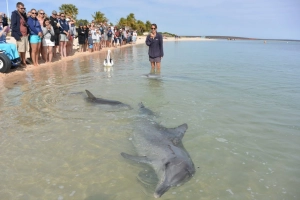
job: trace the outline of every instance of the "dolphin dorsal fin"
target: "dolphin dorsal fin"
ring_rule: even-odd
[[[186,123],[183,124],[175,128],[168,128],[168,131],[171,132],[174,138],[179,138],[181,140],[183,137],[185,133],[188,128],[188,127]]]
[[[91,91],[86,90],[85,90],[88,96],[88,98],[92,99],[93,100],[97,98],[90,92]]]

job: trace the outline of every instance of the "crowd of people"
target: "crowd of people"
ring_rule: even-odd
[[[19,54],[20,62],[22,67],[26,67],[28,63],[38,67],[41,60],[45,62],[52,62],[53,58],[58,56],[62,59],[73,54],[74,39],[78,39],[79,48],[78,51],[81,52],[90,51],[88,52],[98,51],[105,47],[115,47],[124,45],[130,43],[135,43],[137,38],[137,32],[132,30],[131,31],[121,28],[115,27],[106,22],[104,22],[97,24],[93,21],[88,24],[79,23],[78,27],[75,26],[76,21],[70,16],[63,12],[52,11],[51,16],[46,14],[43,9],[37,10],[34,8],[27,12],[25,6],[21,1],[16,4],[16,10],[11,13],[11,23],[9,28],[6,16],[0,16],[0,29],[3,33],[0,38],[0,43],[6,43],[5,38],[10,29],[11,31],[11,36],[15,38],[16,42],[16,47]],[[26,52],[29,52],[30,58],[26,58]]]

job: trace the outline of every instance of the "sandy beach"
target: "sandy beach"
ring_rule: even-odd
[[[79,40],[75,39],[73,45],[73,50],[72,55],[67,57],[63,59],[60,59],[60,55],[58,53],[51,63],[44,63],[44,62],[40,60],[40,66],[37,67],[32,65],[28,65],[26,66],[28,67],[24,68],[19,67],[15,69],[13,69],[8,73],[0,73],[0,85],[1,87],[4,78],[6,82],[14,82],[16,79],[17,81],[16,76],[24,74],[27,71],[33,71],[41,68],[45,68],[51,65],[55,65],[60,63],[84,56],[89,56],[89,55],[106,53],[108,49],[115,50],[113,49],[121,48],[125,48],[133,45],[144,44],[145,44],[145,42],[146,36],[138,36],[135,44],[129,44],[123,45],[120,47],[119,45],[117,48],[113,47],[109,47],[103,48],[99,51],[93,52],[92,53],[88,52],[78,52],[78,41]],[[173,37],[164,37],[164,42],[175,41],[179,41],[177,42],[184,41],[211,41],[211,39],[207,39],[198,37],[193,37],[176,39]],[[7,42],[10,43],[16,43],[15,39],[12,37],[7,37]],[[29,52],[26,53],[26,58],[30,57],[29,56]]]

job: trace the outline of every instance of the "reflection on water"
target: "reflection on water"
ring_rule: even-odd
[[[169,190],[161,199],[299,199],[300,172],[299,141],[299,109],[299,67],[299,57],[290,57],[297,48],[282,47],[271,43],[262,47],[255,43],[232,43],[220,42],[194,43],[170,42],[165,45],[166,55],[162,62],[162,79],[154,79],[142,77],[150,68],[147,53],[147,47],[139,46],[115,49],[114,54],[114,68],[109,70],[102,65],[106,53],[78,58],[25,72],[13,77],[6,77],[0,84],[0,199],[130,199],[153,199],[152,181],[141,183],[139,172],[147,169],[140,165],[133,165],[127,162],[120,156],[120,152],[136,153],[131,143],[132,123],[137,114],[137,103],[141,102],[160,116],[155,119],[164,126],[173,127],[186,122],[189,127],[183,141],[184,145],[194,162],[197,171],[194,177],[184,185]],[[110,112],[103,108],[86,101],[85,89],[92,91],[95,96],[119,101],[131,105],[134,109]],[[259,54],[259,62],[250,56]],[[270,57],[270,51],[277,56]]]

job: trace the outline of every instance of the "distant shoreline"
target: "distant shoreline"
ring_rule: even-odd
[[[258,40],[275,41],[287,41],[300,42],[300,40],[286,39],[270,39],[254,38],[239,37],[235,36],[179,36],[182,38],[200,38],[198,37],[205,39],[203,38],[208,39],[216,39],[233,40]]]

